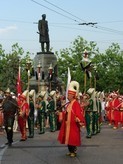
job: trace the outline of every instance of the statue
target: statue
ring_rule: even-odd
[[[41,44],[41,48],[42,52],[45,52],[44,44],[46,44],[46,52],[49,52],[50,44],[49,38],[49,34],[48,31],[49,33],[48,25],[48,21],[44,20],[46,19],[46,14],[43,14],[42,16],[42,20],[39,20],[38,24],[38,28],[39,32],[38,31],[39,35],[39,41]]]

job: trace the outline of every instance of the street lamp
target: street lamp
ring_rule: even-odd
[[[30,78],[30,74],[31,62],[29,59],[26,63],[27,72],[28,78],[28,82],[27,89],[29,92],[29,86]]]
[[[95,64],[93,68],[94,68],[94,73],[95,71],[94,76],[94,87],[96,91],[96,79],[97,67]]]
[[[91,59],[90,61],[88,57],[88,53],[85,49],[83,59],[84,65],[84,69],[83,67],[84,71],[84,92],[86,92],[87,76],[90,80],[90,87],[92,87],[91,84],[92,86],[91,81],[91,76],[92,78],[91,73],[92,66],[91,63]]]
[[[40,62],[40,60],[38,66],[37,64],[38,74],[38,93],[40,93],[40,86],[41,74],[41,67],[42,69]]]
[[[85,67],[88,61],[88,54],[85,48],[83,59],[84,63],[84,67]],[[84,73],[84,92],[86,92],[86,85],[87,81],[86,70]]]
[[[53,68],[51,63],[49,69],[48,67],[49,73],[49,89],[51,92],[52,87],[51,83],[53,74]]]

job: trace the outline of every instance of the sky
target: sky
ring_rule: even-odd
[[[38,25],[37,23],[39,19],[41,19],[42,14],[46,14],[46,19],[48,22],[49,27],[50,45],[53,49],[52,52],[59,51],[62,49],[71,47],[73,42],[79,35],[89,42],[92,41],[96,42],[98,47],[101,52],[105,52],[106,49],[113,43],[118,43],[122,51],[123,49],[123,4],[123,0],[0,0],[0,43],[5,51],[7,53],[11,52],[12,46],[13,44],[17,43],[23,48],[25,52],[30,52],[31,57],[35,56],[36,53],[41,51],[39,40],[39,37],[37,33],[38,29]],[[90,23],[88,22],[97,23],[93,27],[90,25],[79,25],[85,23]]]

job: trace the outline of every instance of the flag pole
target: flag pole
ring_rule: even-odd
[[[19,63],[18,71],[17,84],[17,98],[22,92],[21,79],[21,68]]]
[[[68,77],[67,81],[66,94],[66,104],[68,101],[67,97],[68,93],[68,88],[71,80],[71,76],[70,69],[68,66]]]
[[[86,93],[87,78],[86,71],[85,69],[84,74],[84,93]],[[85,48],[84,55],[84,66],[86,66],[88,59],[88,54]]]

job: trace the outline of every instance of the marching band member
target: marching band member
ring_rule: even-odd
[[[106,112],[106,119],[108,120],[108,124],[111,125],[113,124],[113,116],[112,103],[112,95],[108,95],[108,97],[106,99],[106,104],[105,108]]]
[[[35,105],[35,90],[31,90],[29,93],[29,109],[28,122],[28,126],[29,134],[28,138],[33,138],[34,136],[34,113],[35,107],[34,109]]]
[[[41,91],[41,92],[38,97],[38,103],[37,101],[36,107],[38,111],[38,121],[40,130],[39,134],[44,134],[45,132],[45,120],[46,106],[46,96],[45,98],[46,94],[46,91]]]
[[[80,126],[82,126],[82,122],[83,120],[82,116],[81,109],[80,105],[77,99],[76,100],[77,96],[79,88],[79,83],[75,81],[71,81],[69,85],[68,92],[68,97],[69,103],[68,103],[64,112],[64,116],[61,127],[59,133],[58,137],[58,141],[62,144],[63,144],[67,145],[69,153],[67,155],[71,156],[69,157],[74,157],[76,156],[77,146],[80,146],[81,144],[80,130]]]
[[[3,97],[0,93],[0,132],[2,132],[3,124],[3,114],[2,105],[3,101]]]
[[[102,120],[102,111],[101,98],[100,100],[101,96],[101,92],[97,92],[97,97],[96,101],[97,109],[96,124],[96,133],[100,133]]]
[[[114,125],[113,129],[117,129],[118,127],[118,123],[120,119],[120,111],[119,113],[120,106],[120,102],[118,98],[118,95],[115,93],[113,93],[112,98],[113,98],[112,102],[112,106],[114,117]]]
[[[27,135],[26,124],[29,113],[29,105],[28,100],[29,94],[28,96],[29,92],[30,91],[26,90],[19,96],[19,100],[18,103],[20,108],[18,118],[18,124],[20,129],[21,135],[21,137],[20,141],[25,141],[27,139]]]
[[[12,96],[10,94],[10,89],[8,88],[5,92],[5,98],[3,102],[2,106],[4,117],[4,123],[5,129],[7,136],[7,140],[9,141],[5,144],[11,146],[13,141],[13,128],[15,117],[15,115],[18,109],[18,105],[16,100],[12,98]]]
[[[120,100],[120,109],[119,107],[120,113],[120,118],[121,128],[123,128],[123,97],[121,97]]]
[[[95,88],[90,88],[89,90],[88,88],[87,95],[87,104],[85,108],[85,114],[86,128],[87,134],[86,138],[91,138],[92,136],[92,128],[93,124],[92,126],[93,120],[93,111],[94,107],[95,93]]]
[[[54,90],[52,90],[49,95],[49,101],[47,105],[47,107],[49,115],[49,120],[50,130],[51,132],[55,132],[57,130],[57,126],[56,119],[57,121],[56,110],[56,91]]]

